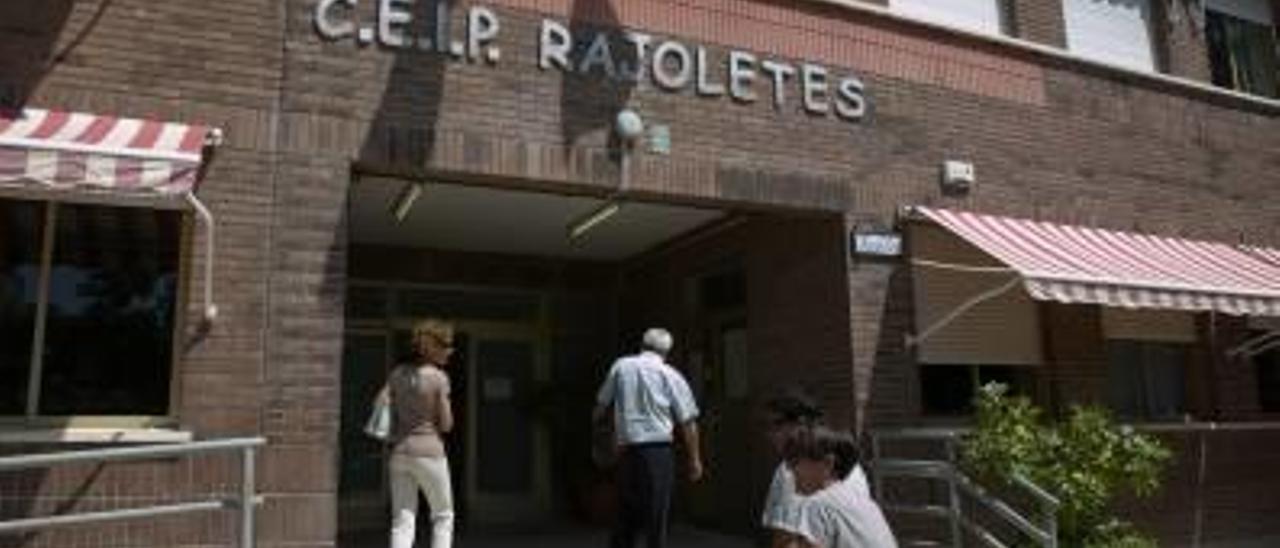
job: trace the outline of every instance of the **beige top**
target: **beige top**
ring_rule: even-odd
[[[446,374],[437,367],[428,365],[422,366],[405,364],[393,370],[388,381],[393,409],[392,438],[395,453],[404,454],[416,457],[446,457],[442,435],[453,428],[453,418],[449,402],[450,383]]]

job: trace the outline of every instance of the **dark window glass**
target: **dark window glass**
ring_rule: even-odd
[[[745,272],[741,269],[736,268],[731,270],[703,277],[700,282],[700,298],[703,309],[710,311],[715,311],[742,307],[746,305],[746,279]]]
[[[978,366],[978,377],[979,387],[992,383],[999,383],[1008,387],[1008,394],[1012,396],[1022,396],[1034,399],[1035,391],[1035,368],[1025,366]]]
[[[1259,403],[1262,410],[1268,412],[1280,412],[1280,349],[1275,348],[1256,355],[1253,358],[1257,373],[1259,396]]]
[[[1277,62],[1275,32],[1272,27],[1211,10],[1206,13],[1206,33],[1213,83],[1218,86],[1275,98],[1280,92],[1277,85],[1277,74],[1280,69]]]
[[[991,383],[999,383],[1007,386],[1009,395],[1034,398],[1035,386],[1035,368],[1030,366],[1008,365],[930,365],[921,365],[921,389],[923,412],[928,415],[968,415],[974,412],[973,400],[978,387]]]
[[[25,413],[31,357],[31,345],[34,328],[40,265],[40,251],[44,205],[38,203],[2,200],[0,204],[0,415],[21,415]]]
[[[162,415],[168,412],[181,215],[175,212],[79,205],[62,205],[58,208],[51,280],[40,413],[46,415],[98,414]]]
[[[404,290],[399,293],[396,305],[398,315],[404,317],[423,317],[430,316],[513,322],[534,320],[538,317],[540,304],[539,296],[525,293],[473,291],[433,288],[417,288]]]
[[[972,413],[972,399],[975,388],[972,369],[967,366],[945,365],[923,365],[920,371],[922,404],[924,413],[930,415],[959,415]]]
[[[1186,363],[1189,351],[1185,344],[1145,341],[1112,339],[1107,341],[1108,371],[1108,392],[1109,404],[1113,411],[1121,417],[1133,419],[1166,419],[1177,418],[1186,411],[1185,378]]]

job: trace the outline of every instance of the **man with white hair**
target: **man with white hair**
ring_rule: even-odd
[[[603,418],[609,406],[613,406],[615,442],[619,453],[618,473],[621,507],[610,544],[612,548],[632,548],[639,533],[644,530],[648,548],[666,547],[670,504],[674,479],[673,432],[678,425],[687,452],[689,478],[695,482],[701,479],[703,472],[696,421],[699,411],[691,391],[683,376],[664,360],[673,346],[672,336],[665,329],[653,328],[643,334],[641,352],[615,361],[598,392],[595,411],[597,422]]]

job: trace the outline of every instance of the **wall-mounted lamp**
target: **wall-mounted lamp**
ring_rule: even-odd
[[[421,183],[407,183],[402,189],[394,201],[391,209],[391,213],[397,223],[403,222],[408,215],[413,205],[418,199],[423,191]]]
[[[609,199],[601,205],[570,223],[567,230],[569,241],[575,241],[587,232],[597,225],[616,214],[620,209],[623,204],[613,199]]]
[[[615,121],[615,130],[619,137],[621,142],[627,147],[631,147],[644,135],[645,127],[643,120],[634,110],[628,109],[624,109],[617,114]]]
[[[949,195],[964,195],[969,193],[976,184],[976,174],[973,162],[948,160],[943,163],[942,170],[941,185],[943,192]]]

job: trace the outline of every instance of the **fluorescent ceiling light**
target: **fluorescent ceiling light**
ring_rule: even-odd
[[[397,223],[403,222],[410,212],[412,207],[423,191],[421,183],[408,183],[400,192],[393,203],[391,212]]]
[[[594,227],[617,213],[621,207],[621,203],[614,200],[608,200],[598,207],[585,215],[577,219],[568,225],[568,236],[571,242],[577,240]]]

